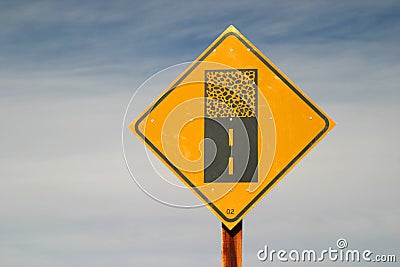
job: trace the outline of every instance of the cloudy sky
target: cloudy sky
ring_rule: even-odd
[[[196,1],[101,1],[0,1],[0,267],[38,266],[220,266],[220,222],[207,208],[185,209],[170,208],[155,201],[141,191],[127,171],[121,147],[121,126],[126,107],[135,90],[151,75],[172,65],[195,59],[228,25],[233,24],[337,122],[337,127],[286,176],[244,219],[243,254],[244,266],[264,266],[269,263],[257,261],[256,252],[266,245],[273,249],[308,249],[322,250],[335,245],[337,238],[345,238],[353,249],[369,249],[379,254],[396,254],[400,259],[400,214],[398,189],[400,185],[399,119],[400,111],[400,2],[393,1]],[[127,148],[138,153],[129,159],[137,163],[133,171],[149,186],[167,195],[155,173],[146,167],[146,158],[139,141],[132,135]],[[141,91],[142,100],[127,114],[132,118],[165,88],[161,86],[173,78],[172,72],[150,89]],[[194,197],[173,194],[176,201],[197,201]]]

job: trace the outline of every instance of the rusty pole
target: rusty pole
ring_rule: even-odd
[[[230,231],[222,222],[222,267],[242,267],[242,221],[241,221]]]

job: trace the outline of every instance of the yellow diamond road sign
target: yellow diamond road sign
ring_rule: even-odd
[[[230,230],[307,154],[336,124],[284,74],[233,26],[229,26],[129,127],[145,144],[185,185],[189,187]]]

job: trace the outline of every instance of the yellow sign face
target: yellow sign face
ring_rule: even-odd
[[[185,185],[189,187],[228,228],[232,229],[336,124],[284,74],[234,27],[230,25],[133,123],[128,126],[146,145]]]

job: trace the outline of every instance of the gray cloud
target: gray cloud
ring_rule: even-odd
[[[234,2],[183,4],[175,2],[168,5],[155,1],[144,4],[134,1],[109,4],[105,2],[87,3],[40,1],[33,3],[2,3],[0,10],[0,116],[1,125],[0,176],[0,266],[205,266],[220,266],[220,222],[205,208],[185,210],[166,207],[150,199],[134,184],[125,167],[121,149],[121,127],[124,110],[133,92],[147,77],[167,66],[195,58],[228,25],[233,23],[338,123],[337,127],[288,174],[244,219],[244,264],[254,266],[266,265],[257,261],[256,252],[266,244],[279,248],[325,248],[332,245],[340,237],[346,237],[352,247],[369,249],[394,254],[399,250],[399,198],[397,193],[400,157],[398,150],[399,83],[398,19],[395,15],[399,8],[397,1],[353,1],[349,3],[337,3],[325,1]],[[131,120],[175,77],[166,77],[153,88],[148,89],[129,115]],[[154,177],[148,176],[147,164],[136,169],[143,179],[149,179],[156,190],[168,190]],[[131,135],[130,149],[140,151],[142,145]],[[139,164],[146,159],[142,152],[135,160]],[[180,196],[168,191],[167,195],[179,200]],[[188,200],[195,201],[194,196],[184,195]]]

